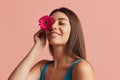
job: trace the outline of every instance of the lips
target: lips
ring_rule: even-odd
[[[62,35],[60,33],[56,32],[51,32],[50,31],[49,36],[55,36]]]

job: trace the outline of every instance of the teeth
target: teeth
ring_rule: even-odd
[[[53,33],[51,34],[49,35],[58,35],[60,34]]]

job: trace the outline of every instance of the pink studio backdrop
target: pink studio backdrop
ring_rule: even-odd
[[[119,74],[120,70],[120,60],[119,55],[120,57],[120,51],[118,51],[119,47],[118,46],[120,43],[120,38],[119,33],[120,35],[118,24],[118,18],[120,19],[118,8],[119,2],[112,1],[108,0],[0,0],[0,80],[7,80],[7,79],[10,74],[18,64],[25,56],[28,52],[29,52],[33,45],[33,36],[35,32],[39,29],[38,23],[38,19],[42,16],[50,13],[53,9],[58,8],[62,6],[67,7],[73,10],[79,17],[81,21],[85,38],[87,55],[88,59],[91,63],[93,66],[95,74],[95,79],[98,80],[120,80]],[[46,47],[43,51],[40,56],[36,61],[43,59],[52,59],[46,45]]]

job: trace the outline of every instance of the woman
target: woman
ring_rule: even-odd
[[[28,54],[21,62],[12,73],[10,76],[8,80],[94,80],[94,74],[92,68],[90,64],[86,59],[86,56],[85,47],[83,35],[79,19],[78,18],[74,12],[67,8],[63,7],[62,8],[56,9],[51,12],[50,16],[54,19],[54,23],[50,28],[50,29],[45,31],[40,29],[34,36],[34,45],[33,47]],[[53,57],[53,61],[44,60],[40,61],[32,67],[33,63],[34,65],[35,60],[39,55],[43,49],[46,44],[46,39],[48,40],[49,44],[49,50]]]

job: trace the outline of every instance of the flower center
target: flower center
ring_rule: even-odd
[[[45,24],[46,25],[50,24],[49,23],[46,19]]]

